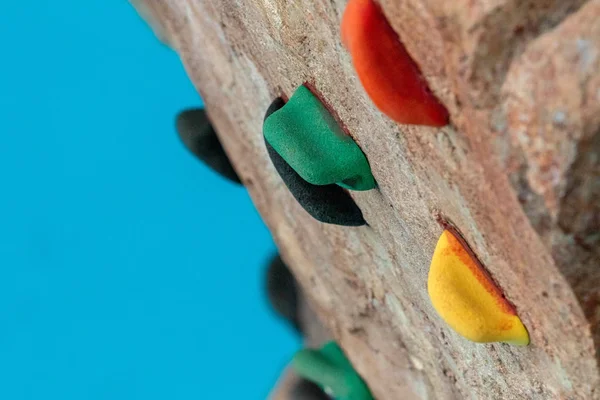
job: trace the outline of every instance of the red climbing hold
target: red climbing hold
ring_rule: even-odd
[[[398,123],[434,126],[445,126],[448,122],[448,112],[432,93],[423,79],[417,66],[408,53],[395,32],[388,22],[379,6],[372,0],[350,0],[344,13],[341,29],[343,43],[350,51],[355,69],[367,93],[378,108],[389,117]]]

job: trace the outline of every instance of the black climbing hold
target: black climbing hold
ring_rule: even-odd
[[[331,399],[319,386],[314,383],[304,379],[302,379],[292,388],[290,395],[291,400],[329,400]]]
[[[269,155],[273,164],[283,181],[299,204],[314,218],[320,222],[345,226],[361,226],[366,224],[361,211],[347,192],[337,184],[323,185],[324,186],[310,184],[297,174],[294,170],[265,140],[265,144]],[[280,109],[286,103],[280,98],[276,98],[266,112],[265,119],[270,115]]]
[[[220,175],[236,183],[241,184],[241,182],[222,146],[215,131],[210,122],[204,109],[188,109],[179,113],[176,119],[176,126],[179,137],[185,146],[198,158]]]
[[[266,286],[269,301],[274,310],[283,318],[288,322],[300,333],[302,333],[298,307],[298,292],[296,280],[288,268],[279,255],[276,255],[271,261],[267,269]]]

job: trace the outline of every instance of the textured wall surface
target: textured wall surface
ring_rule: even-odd
[[[600,212],[599,208],[600,180],[600,1],[528,0],[381,0],[384,12],[422,71],[432,90],[451,112],[451,124],[441,129],[397,125],[378,112],[364,93],[340,40],[339,27],[345,0],[140,0],[155,29],[178,53],[201,94],[231,159],[322,322],[341,344],[378,399],[525,398],[529,399],[598,398],[599,377],[597,359],[600,336]],[[304,81],[311,82],[333,108],[368,157],[379,188],[352,194],[369,225],[357,228],[323,225],[310,218],[295,202],[269,163],[261,133],[263,113],[275,96],[291,94]],[[441,229],[436,220],[439,216],[455,224],[519,313],[531,336],[532,344],[524,349],[501,344],[478,345],[466,341],[447,327],[432,308],[425,288],[430,259]]]

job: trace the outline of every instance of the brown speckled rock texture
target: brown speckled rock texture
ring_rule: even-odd
[[[380,0],[383,10],[437,95],[451,113],[451,124],[443,129],[397,125],[378,112],[363,91],[340,40],[339,27],[346,0],[137,0],[154,26],[179,55],[204,100],[229,156],[319,317],[371,387],[378,400],[423,399],[594,399],[600,397],[598,359],[600,332],[600,0]],[[295,202],[269,162],[261,132],[263,114],[274,97],[291,94],[304,81],[311,82],[333,108],[368,157],[379,189],[352,194],[369,225],[357,228],[324,225],[310,218]],[[447,327],[432,308],[426,290],[429,262],[441,229],[436,220],[439,216],[455,224],[522,317],[533,343],[524,349],[503,344],[480,345],[466,341]]]

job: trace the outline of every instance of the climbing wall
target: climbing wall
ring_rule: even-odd
[[[600,344],[600,39],[600,1],[558,0],[383,0],[378,3],[433,98],[448,112],[448,124],[402,120],[378,87],[397,84],[386,59],[379,59],[364,71],[357,60],[353,31],[342,41],[341,25],[347,0],[140,0],[134,2],[162,40],[177,51],[206,105],[211,120],[230,159],[318,316],[378,399],[520,399],[597,398],[599,394],[598,348]],[[311,216],[290,191],[269,157],[263,134],[263,117],[275,98],[289,99],[304,83],[314,91],[341,128],[363,151],[377,185],[374,189],[346,192],[362,213],[366,225],[348,226],[322,223]],[[466,339],[440,307],[434,308],[428,287],[429,271],[438,240],[449,225],[456,231],[490,281],[526,328],[530,345],[518,346],[497,342],[482,345]],[[373,69],[383,81],[371,88],[365,79]],[[372,29],[373,46],[386,42],[377,38],[384,30]],[[361,22],[360,13],[349,28]]]

